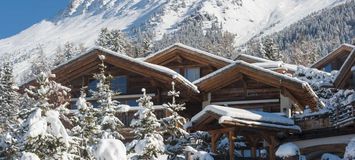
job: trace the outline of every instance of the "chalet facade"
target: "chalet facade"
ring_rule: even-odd
[[[266,150],[267,154],[266,158],[271,160],[275,159],[275,152],[278,146],[283,142],[300,140],[302,136],[303,127],[299,128],[290,118],[294,112],[304,110],[305,106],[309,106],[311,110],[316,111],[319,101],[311,87],[305,82],[291,76],[297,70],[297,66],[268,60],[248,55],[241,54],[234,61],[197,49],[181,44],[176,44],[143,58],[133,58],[99,47],[94,48],[51,71],[58,76],[55,80],[72,89],[72,108],[75,109],[75,102],[83,86],[88,86],[88,90],[95,90],[97,82],[92,78],[94,73],[98,73],[99,55],[105,55],[104,62],[107,66],[106,71],[114,77],[111,83],[111,88],[115,91],[120,92],[120,95],[113,97],[122,103],[130,105],[131,109],[126,113],[117,116],[128,126],[134,114],[138,108],[136,100],[141,96],[141,88],[146,88],[148,94],[152,96],[158,118],[167,115],[162,104],[170,101],[167,94],[171,87],[172,80],[176,83],[176,88],[182,93],[178,100],[186,104],[186,110],[180,114],[191,120],[187,128],[191,131],[201,130],[209,132],[212,137],[211,144],[213,153],[216,148],[215,142],[224,134],[228,137],[230,142],[242,141],[247,145],[242,147],[231,145],[227,159],[232,159],[236,156],[243,157],[249,157],[249,159],[263,158],[261,151]],[[87,99],[95,106],[95,99],[91,98],[89,94]],[[353,59],[346,58],[346,61],[354,61],[354,50],[348,56],[353,55]],[[229,117],[220,114],[230,112]],[[234,149],[238,151],[242,154],[235,155]],[[321,68],[326,65],[314,65]],[[245,139],[236,139],[242,135]],[[346,45],[345,50],[351,50]],[[29,82],[25,87],[34,82]],[[343,87],[349,87],[346,83]],[[349,131],[355,131],[353,127]],[[350,67],[346,67],[347,72]],[[285,137],[293,137],[288,139]]]

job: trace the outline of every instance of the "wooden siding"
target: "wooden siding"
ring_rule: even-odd
[[[254,80],[246,77],[241,80],[239,80],[232,83],[219,89],[211,91],[211,103],[221,102],[236,101],[260,100],[269,99],[280,99],[280,89],[276,88]],[[245,109],[262,109],[267,112],[280,112],[280,101],[276,102],[264,103],[242,104],[230,104],[227,106]]]

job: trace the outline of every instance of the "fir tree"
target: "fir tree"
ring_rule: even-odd
[[[123,54],[132,55],[131,50],[132,52],[132,48],[133,48],[131,44],[127,39],[123,33],[119,30],[109,30],[106,28],[102,28],[98,38],[96,42],[96,45],[109,49],[113,51],[118,52]]]
[[[0,124],[1,124],[0,128],[1,132],[0,139],[0,157],[4,157],[7,159],[11,159],[15,156],[18,149],[16,145],[18,135],[18,131],[19,124],[17,115],[19,112],[19,100],[18,102],[19,95],[17,92],[17,86],[15,86],[13,77],[12,72],[12,68],[9,62],[5,62],[0,71]]]
[[[19,96],[17,92],[17,87],[14,83],[12,68],[9,62],[6,62],[3,66],[0,72],[0,107],[1,105],[0,112],[0,116],[1,126],[0,126],[3,131],[10,131],[11,129],[11,124],[16,124],[16,119],[17,119],[16,115],[18,112],[18,102],[17,100]]]
[[[260,45],[260,53],[262,56],[262,57],[275,61],[281,61],[283,57],[282,56],[279,51],[278,47],[277,46],[272,39],[264,39]]]
[[[124,137],[118,132],[120,128],[124,127],[124,124],[114,115],[120,111],[120,106],[118,101],[112,99],[112,96],[116,95],[119,93],[114,93],[110,88],[112,77],[111,75],[106,75],[105,70],[106,67],[104,63],[105,56],[100,54],[99,59],[101,60],[101,64],[99,64],[99,67],[100,73],[96,74],[94,74],[94,78],[98,81],[96,91],[92,91],[93,97],[96,98],[99,105],[100,111],[100,120],[101,129],[103,130],[102,134],[102,138],[124,139]]]
[[[27,118],[24,124],[23,123],[24,134],[22,138],[23,142],[19,144],[21,146],[20,151],[34,153],[42,159],[61,159],[71,157],[75,157],[77,156],[70,154],[75,152],[71,146],[71,137],[69,137],[62,123],[59,118],[60,114],[56,109],[61,105],[62,99],[60,95],[65,96],[71,90],[49,79],[54,77],[54,75],[42,73],[36,78],[38,85],[37,87],[32,86],[28,89],[25,90],[36,102],[33,107],[32,113]]]
[[[135,140],[132,141],[127,148],[131,152],[136,153],[134,159],[144,159],[148,160],[157,158],[159,154],[163,153],[164,147],[163,138],[159,130],[160,124],[154,113],[153,103],[150,96],[146,95],[146,91],[143,87],[142,91],[143,95],[138,101],[140,109],[134,116],[135,116],[131,123],[131,127],[133,127],[133,132],[135,136]]]
[[[165,141],[166,147],[166,151],[169,156],[169,159],[176,159],[178,155],[183,153],[183,145],[187,143],[187,138],[189,134],[182,128],[185,123],[186,123],[186,119],[184,117],[180,116],[178,112],[185,110],[184,104],[176,104],[176,98],[180,96],[180,92],[175,90],[175,84],[176,83],[172,82],[172,90],[168,92],[168,96],[172,96],[172,102],[167,104],[163,105],[166,110],[170,113],[171,113],[171,116],[163,118],[162,123],[164,128],[165,134],[167,137]]]
[[[98,110],[92,107],[92,105],[86,101],[86,97],[85,88],[84,86],[81,90],[81,94],[76,103],[78,110],[79,111],[75,117],[76,119],[77,124],[76,126],[72,128],[72,135],[77,137],[80,139],[79,142],[80,156],[85,159],[93,159],[92,150],[90,146],[97,144],[99,138],[98,136],[100,132],[100,127],[97,123],[97,119],[96,115],[98,114]]]

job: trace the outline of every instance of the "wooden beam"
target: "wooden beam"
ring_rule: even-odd
[[[234,144],[234,140],[236,136],[235,137],[235,132],[234,130],[230,130],[228,133],[229,147],[229,154],[230,160],[234,160],[234,150],[235,146]]]
[[[282,87],[281,90],[281,94],[282,94],[287,97],[291,99],[294,103],[296,103],[297,106],[302,108],[303,110],[303,107],[299,101],[298,102],[297,98],[295,98],[293,94],[289,92],[286,88]]]

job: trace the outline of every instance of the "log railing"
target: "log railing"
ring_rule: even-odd
[[[337,107],[335,111],[331,115],[329,119],[332,126],[337,128],[353,124],[355,121],[355,102],[353,102],[349,104],[344,106]]]
[[[336,107],[336,109],[329,113],[320,114],[308,115],[310,116],[296,117],[294,119],[295,123],[300,126],[302,130],[309,130],[325,128],[337,128],[347,126],[353,124],[355,124],[355,101],[353,102],[342,106]]]

